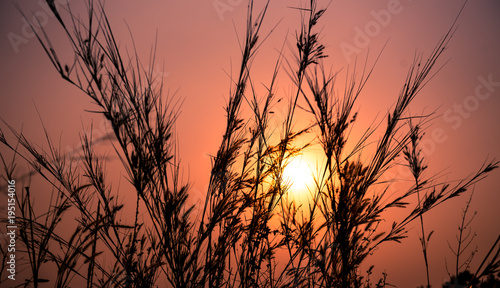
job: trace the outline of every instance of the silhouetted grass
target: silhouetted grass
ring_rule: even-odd
[[[318,7],[317,1],[311,0],[306,7],[299,8],[302,21],[296,35],[293,61],[284,58],[281,50],[264,95],[260,97],[252,79],[251,64],[258,52],[268,2],[258,14],[250,0],[239,69],[233,78],[225,109],[226,121],[221,143],[212,161],[212,167],[206,197],[198,216],[188,202],[191,187],[182,181],[174,131],[179,105],[171,95],[162,95],[163,83],[154,76],[154,51],[147,71],[136,56],[125,56],[118,44],[101,2],[88,1],[86,19],[79,16],[68,6],[64,16],[47,0],[71,44],[76,61],[66,64],[61,61],[57,50],[43,30],[35,34],[60,77],[92,99],[112,127],[114,150],[127,174],[134,197],[108,183],[106,166],[91,140],[93,135],[81,135],[83,158],[79,161],[68,159],[53,144],[47,133],[48,151],[41,150],[22,134],[10,129],[19,145],[13,145],[0,129],[0,141],[23,159],[53,187],[49,208],[42,213],[34,202],[29,184],[18,196],[20,237],[29,266],[29,277],[24,284],[35,287],[46,282],[57,287],[69,287],[82,280],[90,287],[285,287],[386,287],[386,274],[372,284],[370,277],[373,265],[365,278],[359,268],[382,243],[400,241],[405,238],[408,224],[420,219],[425,263],[428,272],[426,248],[430,235],[425,233],[423,214],[442,203],[463,193],[497,167],[497,162],[486,163],[473,175],[457,184],[439,183],[423,174],[426,167],[417,145],[429,115],[410,116],[408,112],[411,103],[436,71],[435,67],[455,28],[455,24],[442,38],[428,57],[416,56],[396,101],[382,123],[368,127],[352,148],[346,144],[356,120],[355,104],[374,68],[363,68],[360,76],[355,71],[346,75],[344,92],[340,96],[334,93],[339,74],[326,74],[323,61],[326,55],[316,26],[326,10]],[[295,202],[283,177],[284,170],[293,157],[306,149],[295,141],[312,133],[318,140],[326,163],[319,170],[308,206]],[[382,182],[381,177],[396,164],[399,155],[404,155],[413,174],[415,184],[391,197],[387,192],[392,183]],[[498,240],[475,275],[479,278],[498,271]],[[293,94],[277,98],[276,81],[279,72],[285,68],[294,86]],[[268,123],[273,116],[272,108],[282,99],[288,99],[285,120],[278,132]],[[301,97],[314,123],[302,129],[295,129],[296,113]],[[391,208],[409,208],[408,214],[388,227],[381,225]],[[41,266],[55,266],[55,278],[41,278]],[[366,161],[360,161],[360,154],[370,144],[375,150]],[[4,164],[8,179],[12,178],[14,167]],[[373,135],[378,128],[383,133],[377,140]],[[65,215],[76,215],[74,221],[64,219]],[[245,108],[252,112],[249,117],[243,117]]]

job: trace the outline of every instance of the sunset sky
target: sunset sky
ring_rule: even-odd
[[[239,0],[173,1],[146,0],[142,1],[107,0],[105,7],[121,47],[133,53],[131,34],[142,63],[147,67],[151,48],[157,38],[156,73],[166,84],[165,95],[172,94],[181,106],[176,128],[185,179],[192,183],[192,203],[197,203],[206,191],[210,174],[210,156],[216,153],[225,127],[224,110],[228,95],[231,71],[235,76],[240,58],[239,42],[244,35],[247,2]],[[423,149],[429,163],[429,175],[440,174],[443,180],[454,181],[471,175],[487,160],[500,157],[500,2],[495,0],[476,0],[468,2],[458,21],[458,28],[438,66],[443,68],[420,93],[411,109],[412,114],[436,112],[435,119],[428,128],[423,141]],[[323,63],[327,70],[340,71],[339,85],[344,82],[345,73],[352,70],[356,63],[359,71],[366,62],[371,66],[386,44],[373,73],[355,108],[359,116],[355,128],[361,131],[373,122],[380,123],[395,102],[415,55],[421,53],[426,57],[453,22],[463,3],[455,0],[389,0],[363,1],[334,0],[319,2],[321,6],[329,6],[319,25],[328,56]],[[68,152],[78,146],[80,134],[90,129],[92,123],[95,138],[108,132],[101,116],[84,111],[94,111],[96,107],[89,99],[59,77],[13,2],[19,5],[29,18],[36,15],[50,34],[56,47],[68,47],[62,31],[41,1],[0,1],[0,118],[42,147],[46,147],[38,113],[55,142]],[[290,8],[303,6],[300,1],[271,1],[263,29],[263,36],[275,28],[263,44],[253,64],[253,82],[268,84],[279,52],[285,42],[285,55],[290,56],[295,33],[300,23],[300,11]],[[376,264],[376,273],[387,272],[389,283],[401,287],[414,287],[425,283],[425,268],[418,238],[416,222],[403,244],[382,246],[368,261]],[[464,196],[448,202],[426,215],[427,231],[435,230],[429,246],[432,285],[438,288],[446,278],[445,259],[450,263],[454,259],[446,240],[454,244],[461,212],[470,194],[470,190]],[[476,186],[471,208],[478,213],[471,227],[477,234],[478,253],[471,266],[474,271],[500,232],[500,171],[496,171]],[[279,75],[277,94],[287,100],[293,87],[283,69]],[[69,0],[78,12],[80,1]],[[285,110],[276,111],[277,123]],[[111,151],[110,143],[102,143],[102,148]],[[262,7],[264,1],[256,0],[257,8]],[[308,155],[311,167],[315,160]],[[313,119],[303,119],[307,125]]]

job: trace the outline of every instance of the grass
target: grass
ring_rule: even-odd
[[[0,142],[16,154],[13,164],[21,158],[53,187],[49,205],[44,212],[34,203],[29,185],[17,196],[20,239],[29,266],[24,286],[37,287],[49,284],[55,287],[69,287],[78,282],[92,287],[387,287],[385,274],[372,282],[370,276],[373,266],[365,277],[359,268],[379,246],[404,240],[409,223],[420,220],[422,248],[430,287],[427,248],[431,233],[426,234],[423,215],[448,200],[461,195],[498,166],[496,161],[487,162],[470,177],[456,184],[439,182],[423,173],[427,166],[419,150],[419,141],[430,115],[410,115],[408,110],[416,96],[437,71],[436,66],[454,31],[454,23],[427,58],[417,54],[394,105],[381,123],[368,126],[353,146],[346,145],[357,116],[353,109],[374,68],[364,66],[359,75],[356,70],[345,77],[346,88],[341,96],[335,93],[338,74],[329,74],[324,67],[326,55],[317,26],[325,11],[313,0],[299,10],[302,21],[296,34],[292,60],[285,58],[283,47],[264,95],[260,96],[252,79],[251,65],[262,43],[261,36],[268,5],[256,13],[250,0],[239,69],[233,79],[225,108],[226,124],[219,148],[213,157],[209,184],[200,214],[193,213],[194,207],[187,204],[190,196],[190,185],[182,181],[174,128],[179,106],[174,97],[163,95],[163,80],[154,76],[154,51],[145,70],[139,58],[122,53],[101,2],[88,1],[86,17],[77,16],[68,4],[65,14],[47,1],[72,45],[75,61],[68,64],[61,62],[57,49],[43,30],[35,34],[57,72],[96,104],[97,111],[112,125],[114,152],[120,159],[134,196],[122,202],[123,191],[108,183],[105,162],[92,143],[92,135],[81,135],[83,160],[67,159],[55,146],[46,131],[48,150],[41,150],[21,133],[9,128],[16,141],[9,141],[4,130],[0,130]],[[317,137],[325,162],[316,176],[309,205],[299,205],[289,194],[289,184],[283,179],[283,171],[294,156],[301,153],[307,145],[299,145],[297,140],[310,135]],[[398,162],[402,154],[414,176],[414,185],[392,197],[388,192],[392,182],[382,181],[382,176]],[[473,277],[477,279],[499,272],[498,239]],[[293,94],[277,97],[277,75],[282,70],[286,71],[294,85]],[[314,122],[301,130],[295,128],[299,98],[308,103],[304,109]],[[278,133],[269,125],[275,105],[287,105],[285,118]],[[386,227],[383,223],[389,212],[398,208],[406,208],[408,215]],[[15,167],[2,157],[7,179],[12,179]],[[54,278],[41,278],[41,267],[53,267]],[[360,154],[370,144],[374,152],[364,161],[360,161]],[[64,220],[66,215],[77,215],[69,226]],[[121,211],[133,211],[124,219]],[[379,138],[373,137],[376,131],[382,132]]]

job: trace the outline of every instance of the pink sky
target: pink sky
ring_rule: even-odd
[[[158,33],[157,72],[183,102],[176,128],[184,171],[192,183],[193,203],[203,194],[209,177],[210,155],[215,154],[224,128],[224,107],[228,94],[229,80],[225,72],[237,67],[239,59],[238,36],[243,37],[247,3],[239,0],[179,1],[124,1],[108,0],[106,4],[108,15],[123,47],[131,48],[130,36],[125,23],[129,25],[140,55],[146,64],[150,49]],[[424,149],[430,163],[429,173],[441,172],[446,180],[455,180],[473,174],[486,159],[500,158],[500,36],[500,2],[493,0],[469,1],[459,21],[459,27],[441,61],[445,66],[424,89],[410,111],[415,113],[436,111],[437,118],[427,131]],[[383,46],[387,44],[373,75],[358,103],[359,119],[357,126],[360,130],[377,117],[379,122],[394,102],[416,51],[428,55],[441,36],[450,26],[462,5],[461,1],[404,0],[362,1],[337,0],[332,2],[320,25],[328,56],[324,65],[336,71],[354,64],[357,55],[358,65],[364,63],[369,49],[368,63],[372,63]],[[16,129],[22,128],[28,138],[42,144],[43,137],[36,107],[52,137],[64,147],[78,146],[78,134],[89,128],[93,118],[95,134],[104,133],[102,118],[83,111],[96,108],[89,100],[59,78],[40,46],[26,28],[21,16],[10,1],[1,1],[0,6],[0,52],[1,58],[0,79],[0,117]],[[400,245],[384,245],[371,259],[381,272],[385,266],[389,282],[399,287],[414,287],[425,283],[424,267],[416,227],[409,232],[410,238]],[[264,31],[268,31],[281,21],[262,48],[254,63],[254,81],[268,83],[277,54],[287,37],[291,42],[300,19],[297,11],[286,6],[301,6],[299,1],[271,1]],[[444,258],[453,259],[446,243],[454,240],[461,211],[468,199],[468,195],[449,202],[428,214],[426,231],[435,230],[429,249],[433,287],[438,287],[446,277]],[[483,257],[500,232],[499,187],[499,171],[476,186],[472,206],[478,213],[472,225],[477,234],[478,259]],[[38,13],[47,30],[57,39],[61,32],[55,20],[35,1],[15,1],[27,11]],[[279,93],[286,93],[290,88],[286,74],[281,73]],[[474,260],[472,269],[479,264]]]

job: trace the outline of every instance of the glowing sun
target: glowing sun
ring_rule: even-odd
[[[313,189],[315,185],[311,167],[303,156],[297,156],[292,159],[285,168],[283,172],[283,178],[290,186],[289,190],[294,194],[307,194],[308,189]]]

